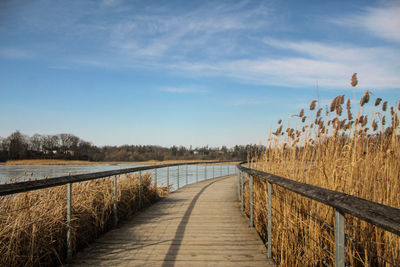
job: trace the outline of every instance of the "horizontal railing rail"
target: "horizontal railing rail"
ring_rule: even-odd
[[[197,182],[230,174],[230,167],[239,161],[200,161],[198,162],[192,162],[165,164],[145,166],[98,172],[57,177],[32,181],[20,182],[0,185],[0,196],[5,196],[59,186],[67,185],[66,196],[66,222],[67,234],[66,236],[67,250],[66,256],[67,262],[70,262],[72,257],[72,234],[73,228],[71,223],[72,219],[72,184],[82,182],[98,179],[113,177],[113,205],[112,209],[114,226],[118,225],[118,212],[117,205],[118,191],[117,182],[120,175],[131,173],[138,173],[138,207],[141,209],[142,171],[148,171],[153,170],[153,183],[156,195],[158,198],[157,187],[157,183],[162,180],[158,177],[157,169],[166,168],[166,186],[169,193],[171,185],[176,185],[176,189],[181,188],[180,183],[180,178],[185,178],[184,186],[189,184],[189,179],[188,165],[196,165],[195,176],[191,183],[197,183]],[[170,167],[176,167],[176,172],[175,181],[170,180]],[[203,166],[204,179],[201,179],[201,175],[198,166]],[[212,172],[207,175],[207,166],[213,165]],[[215,166],[220,164],[220,170],[219,175],[216,173]],[[186,166],[186,168],[180,175],[180,166]],[[223,165],[228,165],[225,173],[222,169]],[[0,208],[0,215],[5,212]],[[14,211],[18,212],[18,209]]]
[[[239,181],[238,188],[238,193],[242,203],[242,211],[244,210],[243,173],[249,175],[250,205],[250,226],[254,227],[254,210],[253,191],[254,177],[267,181],[268,199],[267,210],[268,214],[267,239],[268,257],[271,258],[272,244],[271,238],[272,234],[271,219],[272,221],[272,206],[271,201],[272,197],[272,189],[271,185],[273,184],[293,192],[329,206],[335,209],[335,242],[336,250],[335,252],[336,266],[345,266],[345,242],[346,238],[344,229],[345,227],[345,213],[372,224],[392,233],[400,236],[400,209],[381,204],[343,193],[295,181],[289,179],[243,166],[244,163],[239,163],[237,167],[239,171],[238,177]]]
[[[196,162],[178,163],[155,165],[146,166],[107,171],[88,173],[84,174],[70,175],[38,180],[13,183],[0,185],[0,196],[8,195],[18,193],[58,186],[64,185],[69,183],[73,183],[86,181],[118,175],[136,172],[156,169],[169,167],[189,165],[216,164],[238,162],[236,161],[210,161],[204,162]]]

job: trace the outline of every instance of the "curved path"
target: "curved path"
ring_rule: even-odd
[[[273,262],[267,259],[265,246],[254,229],[250,228],[248,219],[241,214],[237,197],[237,176],[232,175],[213,179],[186,186],[178,190],[124,222],[119,227],[107,233],[77,255],[70,266],[210,266],[274,266]]]

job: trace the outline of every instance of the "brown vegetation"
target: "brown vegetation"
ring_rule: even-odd
[[[49,266],[61,264],[66,256],[66,185],[8,196],[0,198],[0,266]],[[86,245],[101,234],[110,229],[112,225],[113,181],[109,177],[85,182],[72,184],[72,223],[73,227],[72,238],[74,251]],[[118,198],[117,202],[119,219],[123,219],[131,215],[139,209],[138,202],[138,175],[127,175],[118,178]],[[155,189],[152,185],[150,174],[145,174],[142,179],[142,205],[148,205],[156,200]],[[167,191],[165,187],[157,187],[158,196],[164,196]]]
[[[267,150],[254,161],[252,166],[260,170],[292,179],[301,182],[335,190],[400,209],[400,160],[399,111],[397,104],[389,108],[387,102],[377,97],[374,105],[367,108],[370,97],[370,93],[366,92],[359,103],[356,111],[352,111],[350,100],[346,102],[343,95],[334,99],[324,118],[321,114],[322,107],[314,111],[316,101],[311,102],[309,112],[301,111],[294,128],[289,127],[284,131],[281,124],[270,139]],[[273,185],[273,222],[273,257],[280,266],[319,266],[327,264],[333,265],[335,247],[334,228],[334,209]],[[384,266],[388,265],[383,258],[395,265],[400,265],[400,237],[378,228],[362,220],[346,215],[346,262],[353,266]],[[265,239],[266,237],[267,213],[267,186],[265,182],[255,179],[255,227]],[[352,81],[354,87],[357,83],[357,77],[353,74]],[[248,201],[248,184],[246,184],[246,199]],[[346,108],[346,114],[341,113]],[[369,114],[363,113],[367,109]],[[248,202],[246,207],[248,213]]]

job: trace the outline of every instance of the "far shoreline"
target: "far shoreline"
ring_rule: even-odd
[[[78,160],[68,160],[46,159],[34,159],[30,160],[10,160],[0,164],[2,165],[94,165],[117,164],[125,164],[148,165],[172,164],[176,163],[199,162],[208,162],[213,161],[218,162],[218,160],[169,160],[159,161],[155,160],[143,161],[136,161],[132,162],[122,161],[110,161],[98,162]],[[236,161],[234,162],[228,162],[225,164],[236,164],[240,161]]]

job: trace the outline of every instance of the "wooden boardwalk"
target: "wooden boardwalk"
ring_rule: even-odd
[[[267,259],[265,247],[255,230],[249,227],[249,220],[241,214],[237,197],[237,176],[232,175],[205,181],[182,188],[131,218],[128,222],[121,223],[120,227],[107,233],[81,252],[77,254],[71,266],[226,266],[274,266],[273,262]]]

